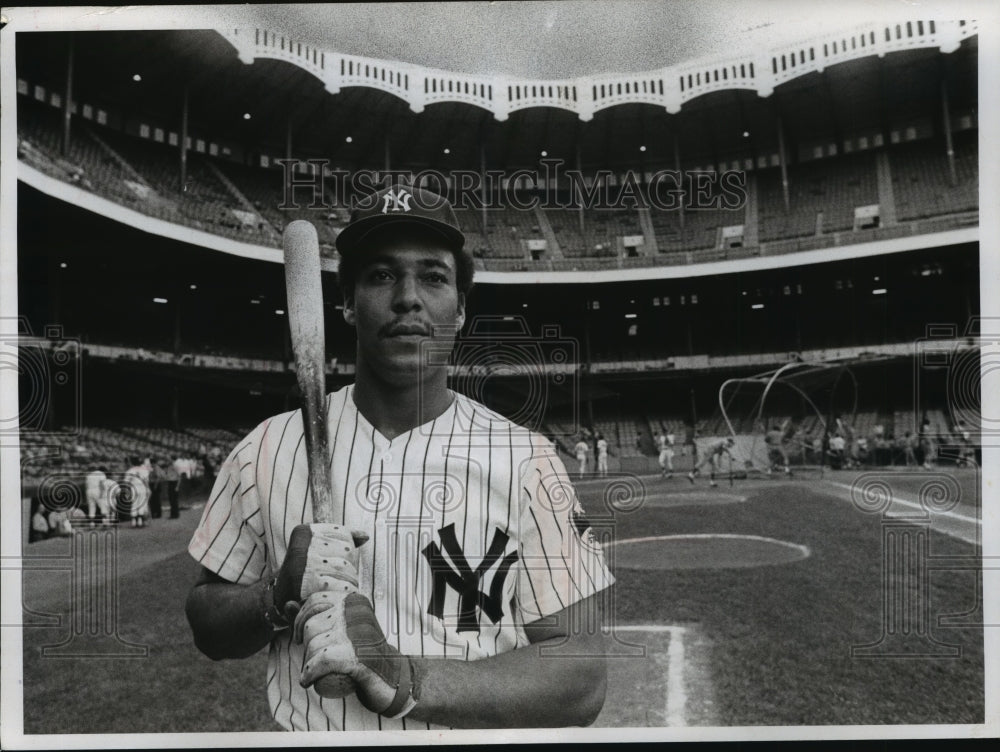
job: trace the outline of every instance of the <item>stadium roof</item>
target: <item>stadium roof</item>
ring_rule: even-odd
[[[944,55],[933,45],[847,58],[820,71],[813,69],[777,84],[771,97],[741,86],[722,87],[685,101],[678,114],[649,102],[627,102],[597,110],[589,118],[568,109],[537,105],[511,111],[502,122],[491,111],[455,100],[423,105],[419,111],[395,94],[350,82],[332,94],[321,79],[299,64],[258,55],[247,65],[222,32],[201,29],[81,32],[74,34],[74,99],[125,114],[132,120],[176,130],[185,88],[189,91],[191,130],[199,136],[238,144],[246,151],[283,156],[290,127],[296,156],[321,156],[346,169],[384,167],[387,147],[395,166],[404,156],[408,167],[478,169],[481,146],[489,167],[536,166],[542,152],[572,162],[579,152],[584,167],[660,167],[675,164],[674,138],[685,166],[777,151],[777,118],[781,118],[788,145],[808,140],[838,142],[843,135],[892,126],[894,120],[939,113],[941,82],[946,81],[953,111],[976,108],[978,72],[976,37],[968,38],[955,53]],[[55,31],[18,35],[17,76],[59,92],[65,86],[68,36]]]
[[[891,17],[914,17],[914,10],[891,0],[852,0],[799,2],[774,0],[735,3],[723,0],[548,0],[540,2],[478,2],[301,4],[96,8],[5,9],[5,13],[35,29],[100,29],[265,28],[332,52],[392,60],[462,73],[547,78],[649,70],[722,53],[727,54],[766,47],[867,21]],[[970,17],[951,7],[945,15],[926,4],[916,14],[924,18]]]
[[[744,3],[735,13],[732,3],[719,0],[622,0],[616,3],[573,0],[550,2],[500,2],[343,4],[333,9],[319,5],[297,5],[281,8],[261,7],[252,13],[253,24],[292,36],[299,40],[341,53],[395,60],[463,73],[519,76],[529,78],[568,78],[583,75],[645,71],[715,54],[750,48],[759,43],[774,44],[780,38],[804,37],[813,31],[805,22],[815,23],[817,12],[842,26],[851,3],[842,4],[835,13],[814,6],[810,13],[792,2]]]

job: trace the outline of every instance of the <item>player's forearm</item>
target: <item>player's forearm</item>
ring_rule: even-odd
[[[275,633],[264,618],[264,582],[248,585],[217,582],[199,584],[193,588],[187,599],[186,612],[194,637],[195,644],[201,652],[214,660],[249,657],[268,644]]]
[[[414,658],[414,666],[420,681],[419,702],[407,718],[460,728],[478,728],[587,726],[594,722],[604,703],[606,687],[606,669],[603,640],[599,634],[591,637],[574,639],[573,658],[558,648],[561,638],[544,641],[493,657],[473,662],[442,659]],[[542,654],[543,647],[556,654]],[[577,657],[581,654],[593,657]]]

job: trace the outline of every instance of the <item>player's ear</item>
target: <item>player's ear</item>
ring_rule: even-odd
[[[458,328],[461,329],[465,321],[465,294],[459,291],[458,298],[456,320]]]
[[[343,307],[343,316],[346,323],[352,326],[356,326],[356,316],[354,304],[354,299],[353,294],[349,296],[345,296]]]

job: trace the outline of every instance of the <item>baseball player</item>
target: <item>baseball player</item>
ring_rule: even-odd
[[[109,510],[107,496],[104,490],[104,486],[107,481],[106,468],[102,466],[87,474],[85,481],[85,490],[87,506],[87,515],[91,526],[94,526],[95,514],[98,509],[101,511],[102,523],[107,523]]]
[[[785,433],[782,427],[776,424],[772,424],[771,429],[765,433],[765,442],[767,450],[768,461],[767,474],[769,475],[776,469],[780,467],[786,475],[790,475],[790,470],[787,452],[784,447]]]
[[[925,469],[932,469],[937,458],[937,446],[933,435],[934,430],[929,419],[926,416],[920,426],[919,435],[919,443],[922,451],[923,465]]]
[[[578,464],[578,476],[581,480],[586,473],[587,463],[587,455],[589,451],[589,446],[582,436],[581,436],[574,448],[575,453]]]
[[[662,431],[657,434],[656,441],[659,454],[658,460],[661,467],[661,476],[668,478],[672,477],[673,473],[674,438],[673,434],[666,435]]]
[[[712,444],[706,452],[701,460],[687,476],[690,482],[694,484],[695,476],[700,473],[701,469],[707,465],[710,469],[710,486],[713,487],[717,486],[715,479],[716,468],[723,454],[728,455],[731,463],[733,459],[731,449],[735,443],[734,437],[728,437]]]
[[[359,208],[337,239],[345,319],[357,332],[356,381],[327,397],[331,471],[340,524],[313,524],[300,411],[268,418],[235,447],[222,466],[188,551],[203,567],[188,599],[187,612],[197,646],[213,659],[246,657],[269,645],[266,691],[274,721],[288,730],[387,730],[475,727],[583,725],[593,722],[602,704],[607,679],[599,621],[601,603],[613,581],[553,444],[447,387],[447,358],[423,358],[422,347],[449,351],[465,317],[465,297],[472,285],[472,261],[452,209],[441,197],[415,188],[395,186],[377,193],[373,204]],[[329,689],[328,681],[347,677],[351,691],[346,697]]]
[[[608,472],[608,443],[602,434],[598,434],[596,445],[597,451],[597,460],[598,470],[600,477],[606,477]]]
[[[145,527],[147,517],[149,513],[149,502],[150,490],[146,479],[148,475],[144,464],[139,462],[136,457],[132,462],[132,466],[126,471],[125,480],[130,489],[131,505],[130,509],[131,527]]]

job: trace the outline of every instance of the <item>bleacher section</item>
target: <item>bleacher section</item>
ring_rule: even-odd
[[[940,150],[927,149],[925,144],[917,142],[894,146],[889,151],[897,213],[900,220],[909,220],[978,209],[978,131],[956,134],[954,143],[957,184],[951,185],[947,156]]]
[[[587,222],[592,228],[593,247],[600,245],[609,252],[597,255],[622,255],[620,244],[625,236],[642,236],[642,230],[638,214],[635,209],[615,209],[613,210],[597,210],[586,213],[585,217]]]
[[[111,472],[122,472],[128,469],[132,458],[151,458],[154,463],[165,458],[172,462],[175,457],[196,457],[206,442],[200,438],[187,433],[161,429],[85,427],[80,429],[78,437],[59,441],[50,437],[40,438],[29,432],[21,435],[22,473],[25,480],[39,480],[54,469],[67,473],[84,473],[98,466],[104,466]],[[236,442],[235,438],[228,440],[224,449],[227,453]]]
[[[456,212],[464,232],[471,234],[468,241],[473,249],[480,249],[481,255],[495,258],[516,259],[525,259],[529,258],[524,241],[543,237],[535,219],[534,214],[530,212],[522,212],[508,207],[500,209],[491,209],[486,212],[485,235],[483,231],[482,212],[474,209],[461,209]]]
[[[250,429],[211,427],[178,431],[160,427],[119,426],[114,428],[90,426],[81,428],[75,437],[58,440],[50,436],[44,438],[30,432],[21,433],[22,484],[27,492],[54,473],[79,479],[88,472],[101,466],[111,473],[122,473],[128,469],[134,459],[150,459],[153,465],[163,462],[172,463],[177,457],[189,461],[194,469],[194,478],[204,476],[206,455],[216,467]],[[66,437],[72,434],[66,429]]]
[[[816,160],[788,168],[789,194],[789,211],[785,211],[780,169],[772,168],[758,172],[760,206],[760,238],[763,242],[833,232],[854,230],[854,211],[856,207],[879,203],[874,155],[871,151],[830,159]]]

